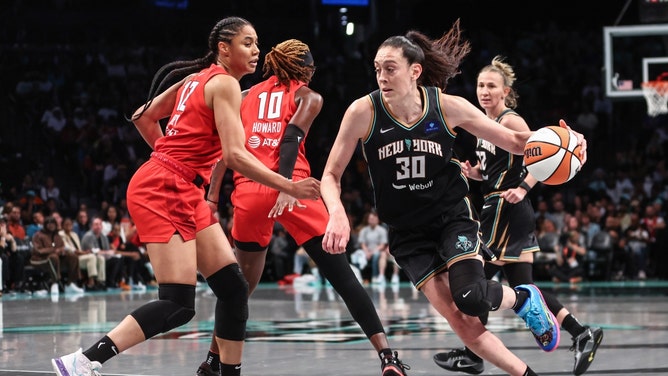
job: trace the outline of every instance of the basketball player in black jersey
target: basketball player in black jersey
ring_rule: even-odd
[[[357,146],[361,140],[373,184],[376,206],[380,219],[389,225],[389,250],[411,281],[428,299],[434,308],[445,318],[467,347],[513,376],[537,374],[506,348],[498,337],[487,330],[478,318],[492,310],[512,308],[527,324],[542,350],[553,351],[559,341],[559,327],[554,316],[549,312],[539,290],[534,285],[522,285],[511,288],[485,278],[482,253],[486,248],[479,237],[479,224],[473,217],[473,209],[467,198],[468,183],[452,150],[458,127],[516,154],[521,154],[531,132],[518,132],[503,128],[462,97],[445,94],[446,82],[459,72],[459,64],[470,50],[470,43],[462,39],[458,20],[439,40],[432,40],[420,32],[410,31],[404,36],[393,36],[383,42],[376,53],[374,64],[379,89],[353,102],[344,115],[321,180],[321,193],[330,215],[323,242],[324,250],[333,253],[344,253],[350,236],[350,225],[341,201],[341,177]],[[581,157],[586,161],[586,144],[582,134],[577,135],[583,151]],[[563,119],[559,125],[567,127]]]
[[[526,195],[537,182],[525,169],[522,155],[515,155],[497,147],[486,139],[478,138],[476,150],[477,162],[473,167],[468,161],[463,162],[462,169],[467,178],[480,181],[484,200],[481,212],[481,231],[483,240],[498,260],[485,264],[486,278],[492,278],[502,267],[510,286],[533,283],[533,265],[534,253],[540,250],[535,234],[535,216],[531,202]],[[518,97],[513,87],[516,78],[513,68],[497,55],[491,63],[483,68],[477,76],[477,100],[488,117],[495,120],[502,127],[519,131],[528,131],[529,127],[521,116],[515,112]],[[602,328],[583,326],[552,294],[542,293],[547,305],[563,329],[567,330],[574,340],[571,350],[575,353],[574,375],[581,375],[588,369],[603,338]],[[433,359],[440,367],[453,371],[460,371],[472,374],[480,374],[484,369],[483,360],[466,348],[436,354]],[[481,320],[486,324],[486,315]]]

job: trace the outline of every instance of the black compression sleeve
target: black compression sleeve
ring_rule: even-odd
[[[305,134],[300,128],[293,124],[288,124],[282,140],[279,151],[279,174],[291,180],[298,153],[300,144],[304,138]]]

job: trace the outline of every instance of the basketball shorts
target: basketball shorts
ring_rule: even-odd
[[[389,248],[397,263],[417,289],[437,274],[444,271],[453,263],[461,259],[475,257],[480,251],[482,241],[479,236],[479,222],[474,219],[474,214],[468,200],[462,200],[452,208],[448,208],[442,215],[423,221],[421,225],[408,228],[389,227]]]
[[[515,204],[510,203],[500,197],[498,192],[485,196],[480,217],[482,237],[483,241],[499,260],[509,262],[517,261],[522,253],[529,252],[535,252],[540,251],[535,234],[535,220],[534,211],[530,200],[525,199]]]
[[[197,232],[217,222],[211,210],[205,200],[205,192],[203,188],[197,186],[191,181],[170,170],[151,158],[140,167],[130,180],[127,192],[127,204],[130,215],[137,228],[139,236],[144,243],[166,243],[176,233],[180,234],[185,242],[195,238]]]
[[[315,200],[299,200],[307,207],[305,208],[294,207],[292,211],[284,210],[282,214],[276,218],[269,218],[268,215],[276,201],[279,191],[253,181],[246,181],[236,185],[231,198],[234,209],[233,216],[234,220],[231,232],[233,240],[240,242],[254,242],[265,248],[270,244],[275,221],[280,223],[299,245],[313,238],[324,234],[329,218],[326,208],[321,199]]]

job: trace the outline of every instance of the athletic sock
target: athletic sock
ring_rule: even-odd
[[[580,323],[573,315],[569,313],[563,320],[562,325],[561,323],[562,328],[566,330],[574,338],[585,331],[585,329]]]
[[[383,348],[385,349],[381,349],[378,353],[381,360],[385,358],[386,357],[390,357],[394,354],[392,354],[392,350],[389,348]]]
[[[233,365],[228,364],[220,363],[220,375],[223,376],[240,376],[241,374],[241,364],[237,364]]]
[[[465,347],[465,351],[468,356],[472,359],[478,361],[482,361],[482,358],[481,358],[470,349],[467,347]]]
[[[516,301],[512,308],[514,312],[516,312],[517,313],[524,304],[528,298],[529,296],[529,292],[524,290],[514,290],[516,294]]]
[[[527,366],[527,368],[523,376],[538,376],[531,368]]]
[[[108,336],[105,336],[83,353],[89,360],[93,361],[97,361],[101,363],[101,364],[118,354],[118,350],[115,344]]]
[[[215,353],[210,350],[209,351],[207,355],[206,362],[210,366],[212,370],[217,372],[220,368],[220,363],[219,354]]]

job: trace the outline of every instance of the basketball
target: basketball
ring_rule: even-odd
[[[581,168],[580,152],[581,148],[577,143],[577,136],[572,132],[559,126],[547,126],[539,129],[530,136],[524,148],[524,164],[530,174],[539,181],[548,185],[558,185],[567,182],[573,178]]]

